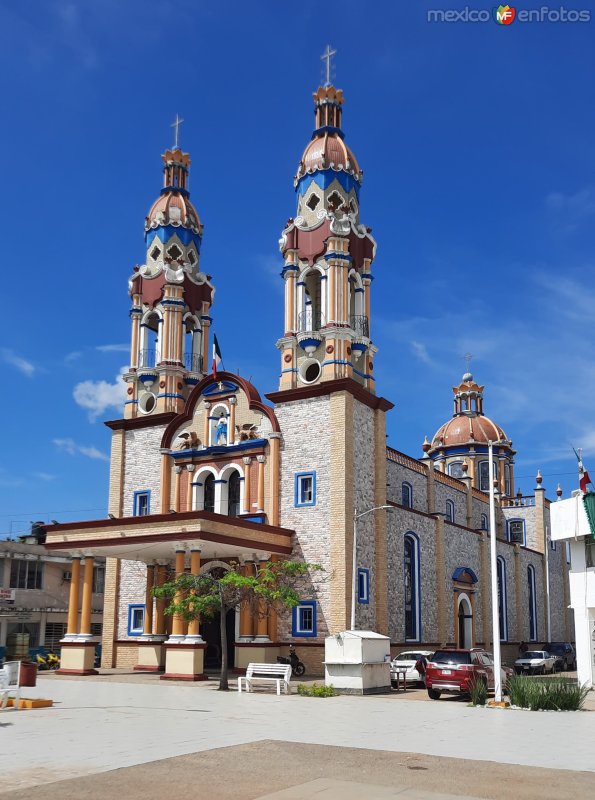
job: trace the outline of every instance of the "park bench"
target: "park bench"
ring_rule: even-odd
[[[290,694],[290,681],[292,669],[290,664],[268,664],[250,663],[247,668],[245,676],[238,677],[238,692],[242,692],[242,683],[244,682],[247,693],[251,691],[254,683],[276,683],[277,695],[281,695],[281,684],[283,684],[285,693]]]

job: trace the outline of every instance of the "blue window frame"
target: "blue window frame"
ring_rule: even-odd
[[[498,556],[497,561],[497,577],[498,597],[500,641],[508,641],[507,610],[507,595],[506,572],[506,564],[505,560],[502,556]]]
[[[138,636],[143,634],[145,613],[145,604],[129,604],[128,609],[128,636]]]
[[[537,614],[536,591],[535,570],[533,566],[529,564],[527,573],[528,583],[529,625],[529,637],[530,641],[537,641],[538,635]]]
[[[358,568],[358,602],[361,604],[369,604],[370,582],[369,573],[369,569],[365,568]]]
[[[402,482],[402,505],[407,508],[413,508],[413,489],[411,485],[407,482]]]
[[[294,503],[295,507],[315,506],[316,502],[316,471],[300,472],[295,474],[294,495]]]
[[[316,604],[316,600],[304,600],[296,607],[292,608],[292,637],[316,637],[317,633],[317,625]]]
[[[145,516],[150,514],[150,490],[134,491],[133,508],[133,516]]]
[[[448,474],[453,477],[457,479],[462,479],[463,475],[463,461],[457,461],[451,462],[448,466]]]
[[[525,546],[526,544],[526,536],[525,519],[511,519],[507,521],[507,529],[508,539],[511,543],[518,544]]]
[[[446,500],[446,520],[449,522],[454,523],[455,519],[455,506],[453,500]]]
[[[421,641],[421,594],[420,571],[420,556],[419,539],[414,533],[408,532],[404,538],[404,585],[405,641]]]
[[[488,530],[488,515],[482,512],[481,517],[481,530],[486,531]]]

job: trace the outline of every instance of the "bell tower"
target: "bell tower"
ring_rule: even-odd
[[[163,412],[180,412],[191,389],[208,372],[208,358],[210,314],[214,291],[210,276],[200,271],[200,256],[203,228],[196,210],[190,200],[189,185],[190,156],[179,148],[178,139],[180,119],[176,118],[175,146],[163,154],[163,187],[145,219],[145,264],[136,267],[129,281],[129,293],[132,300],[130,368],[123,378],[128,384],[125,411],[126,418]]]
[[[280,239],[280,249],[284,259],[282,274],[285,285],[284,335],[276,344],[281,352],[281,371],[280,390],[293,389],[349,377],[371,392],[375,392],[374,357],[376,351],[370,334],[370,292],[372,280],[371,267],[377,248],[370,229],[360,223],[360,195],[363,173],[354,154],[346,143],[342,128],[343,92],[330,84],[330,71],[327,67],[327,82],[314,93],[315,128],[300,160],[294,182],[297,199],[296,217],[289,219]]]

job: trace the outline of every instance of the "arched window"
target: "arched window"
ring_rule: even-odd
[[[529,641],[537,641],[538,633],[537,614],[535,568],[530,564],[528,567],[528,594],[529,616]]]
[[[421,641],[421,597],[420,592],[421,588],[420,575],[420,554],[418,537],[414,533],[408,532],[404,538],[404,598],[405,620],[405,641]]]
[[[479,462],[478,466],[479,486],[480,491],[489,492],[490,488],[489,483],[489,460]],[[498,479],[498,462],[494,460],[494,479]]]
[[[213,474],[209,473],[204,480],[203,489],[203,511],[214,512],[215,510],[215,478]]]
[[[507,596],[506,573],[506,564],[505,560],[502,556],[498,556],[497,561],[497,575],[498,597],[499,622],[500,641],[508,641],[507,610]]]
[[[481,530],[487,531],[488,529],[488,515],[482,512],[481,517]]]
[[[453,501],[447,498],[446,503],[446,512],[445,516],[447,521],[453,523],[455,522],[455,506]]]
[[[241,513],[240,499],[240,492],[241,482],[239,473],[235,471],[230,474],[228,481],[228,508],[227,512],[229,516],[237,517]]]
[[[160,327],[161,319],[158,312],[154,311],[145,315],[141,323],[139,355],[139,366],[144,367],[154,367],[161,361],[160,346]]]
[[[317,331],[321,329],[325,323],[324,315],[325,307],[324,289],[321,272],[316,268],[309,270],[306,274],[302,276],[297,286],[300,299],[299,304],[300,311],[298,321],[298,327],[300,331]]]
[[[202,358],[202,333],[200,323],[194,316],[187,314],[184,320],[184,334],[185,338],[184,347],[184,366],[188,371],[199,373],[203,371]]]
[[[456,461],[452,462],[448,465],[448,474],[453,477],[459,479],[463,477],[463,461]]]
[[[518,544],[525,546],[526,544],[526,538],[525,519],[511,519],[507,521],[507,527],[508,539],[511,543]]]
[[[411,484],[404,482],[402,484],[402,505],[407,508],[413,508],[413,490]]]

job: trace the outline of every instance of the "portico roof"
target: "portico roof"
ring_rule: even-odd
[[[190,549],[199,545],[202,552],[202,558],[264,558],[271,554],[290,556],[292,549],[292,530],[285,528],[258,523],[250,520],[202,511],[189,512],[95,520],[47,526],[46,548],[50,550],[64,550],[149,562],[156,560],[172,558],[176,548]]]

